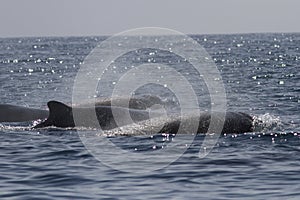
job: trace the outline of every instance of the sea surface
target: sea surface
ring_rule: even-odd
[[[139,136],[99,135],[91,135],[98,130],[80,129],[61,129],[53,127],[40,130],[30,129],[35,122],[9,123],[0,123],[0,199],[160,199],[300,199],[300,193],[300,108],[300,33],[282,33],[274,34],[259,34],[207,35],[190,35],[207,51],[219,72],[223,83],[226,94],[226,110],[248,113],[256,119],[255,129],[253,133],[220,135],[211,151],[204,157],[198,156],[206,134],[191,135],[180,135],[155,134]],[[61,101],[68,104],[72,103],[73,84],[81,66],[85,64],[85,59],[99,43],[108,37],[51,37],[29,38],[0,38],[0,86],[1,104],[10,104],[43,109],[47,109],[47,102],[51,100]],[[172,53],[172,46],[183,45],[175,43],[168,46],[169,52],[147,48],[147,42],[145,48],[127,52],[111,64],[105,75],[99,81],[93,97],[110,97],[112,90],[124,73],[145,63],[155,64],[159,63],[175,69],[187,79],[199,100],[199,105],[202,110],[210,110],[213,105],[204,80],[186,59]],[[189,101],[188,90],[174,91],[179,93],[174,95],[169,87],[177,88],[182,86],[178,80],[178,74],[158,72],[160,68],[154,72],[158,73],[157,81],[168,80],[171,85],[150,84],[137,88],[134,94],[138,95],[149,94],[158,96],[172,107],[180,108],[180,96]],[[82,135],[87,135],[92,141],[109,140],[123,151],[124,156],[113,157],[105,145],[95,146],[96,154],[82,139]],[[179,151],[184,150],[178,158],[169,162],[163,153],[174,141],[184,141],[192,135],[193,139],[190,144],[179,143],[171,148]],[[168,41],[168,36],[144,38],[125,38],[132,47],[141,41],[156,42],[160,40]],[[154,159],[161,159],[145,166],[145,170],[135,170],[134,166],[141,166],[147,155],[156,152]],[[116,48],[121,48],[125,45],[121,42],[114,44]],[[131,160],[129,154],[136,158]],[[193,49],[188,50],[193,53]]]

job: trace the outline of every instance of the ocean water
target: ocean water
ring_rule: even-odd
[[[220,73],[225,88],[227,101],[227,110],[248,113],[257,119],[254,132],[237,135],[233,134],[226,134],[219,137],[211,152],[205,157],[199,157],[199,152],[206,137],[204,134],[193,135],[194,140],[189,145],[179,142],[174,148],[179,151],[188,148],[179,157],[171,162],[164,162],[164,149],[168,149],[173,140],[186,139],[192,135],[182,135],[178,136],[162,134],[156,134],[141,136],[90,136],[95,143],[108,139],[116,145],[138,159],[130,160],[127,156],[115,158],[104,148],[108,146],[96,146],[101,155],[99,158],[80,137],[96,131],[87,129],[59,129],[53,127],[41,130],[30,129],[34,122],[0,124],[0,199],[164,199],[300,199],[300,161],[299,157],[300,133],[299,107],[300,103],[300,33],[273,34],[198,35],[190,36],[204,47],[211,57]],[[0,38],[0,83],[1,103],[6,103],[44,109],[49,100],[56,100],[68,103],[72,102],[72,90],[75,78],[86,57],[105,37],[54,37],[50,38]],[[203,80],[197,80],[198,75],[183,58],[170,52],[157,51],[152,49],[140,49],[133,52],[128,52],[113,63],[105,76],[100,81],[94,96],[105,97],[111,95],[111,91],[127,69],[134,68],[143,63],[162,63],[174,68],[186,77],[199,99],[199,106],[205,110],[209,110],[211,106],[208,90]],[[158,95],[167,102],[179,103],[167,86],[147,85],[137,89],[136,94],[150,94]],[[144,173],[134,173],[134,165],[140,166],[148,154],[154,152],[162,164],[156,167],[145,165]],[[158,79],[174,79],[175,87],[178,81],[175,74],[161,74]],[[132,170],[119,170],[121,165],[133,166]],[[114,165],[108,164],[107,160],[113,160]],[[128,41],[134,46],[137,40]],[[184,90],[179,92],[186,98]],[[121,47],[122,42],[115,45]]]

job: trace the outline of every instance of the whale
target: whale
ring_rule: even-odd
[[[107,98],[103,97],[94,99],[93,102],[82,102],[77,106],[85,107],[89,107],[94,105],[97,106],[110,106],[123,107],[133,109],[137,109],[144,110],[158,104],[160,105],[164,105],[165,103],[161,98],[157,96],[144,94],[145,95],[141,95],[133,97],[129,97],[125,96],[121,97]]]
[[[71,127],[75,127],[74,113],[78,113],[78,119],[75,126],[86,127],[91,127],[89,128],[98,127],[100,124],[101,129],[106,130],[112,129],[121,126],[127,125],[131,123],[145,120],[150,118],[149,111],[136,109],[131,109],[122,107],[110,106],[105,106],[85,107],[72,107],[60,102],[56,101],[48,101],[47,105],[49,109],[49,115],[47,119],[32,128],[41,128],[50,126],[54,126],[64,128]],[[129,113],[132,120],[127,120],[129,119],[123,116],[127,116],[126,113]],[[93,120],[93,113],[96,113],[97,121]],[[116,114],[119,116],[117,122],[114,117]]]
[[[115,106],[120,107],[129,107],[130,109],[134,109],[145,110],[156,104],[164,105],[164,103],[158,96],[148,95],[144,94],[146,95],[142,95],[134,97],[128,97],[108,98],[103,97],[97,98],[92,102],[83,102],[77,106],[86,107],[91,107],[94,105],[100,107],[102,106],[105,107]],[[41,120],[46,119],[49,115],[49,110],[29,108],[23,106],[19,106],[8,104],[0,104],[0,122],[23,122],[28,121]]]
[[[49,115],[47,119],[32,128],[42,128],[50,126],[54,126],[63,128],[79,126],[84,127],[101,127],[102,130],[109,130],[128,125],[132,123],[147,123],[150,119],[150,114],[148,110],[142,110],[118,107],[108,106],[81,107],[72,107],[57,101],[49,101],[47,105],[49,109]],[[208,112],[202,112],[199,117],[192,115],[188,115],[183,117],[176,115],[166,117],[159,119],[155,125],[161,127],[158,133],[177,133],[182,122],[197,121],[198,125],[197,133],[205,133],[208,131],[212,117],[220,121],[219,116],[224,116],[217,112],[212,113]],[[244,133],[253,131],[253,117],[247,114],[240,112],[226,112],[223,126],[222,133]],[[80,120],[75,122],[73,115],[75,113],[79,113]],[[96,113],[97,120],[91,120],[91,113]],[[126,113],[129,113],[132,121],[126,118],[122,119],[122,116],[126,116]],[[118,113],[118,122],[117,124],[113,114],[114,109],[114,113]]]
[[[166,116],[153,118],[150,120],[146,120],[138,122],[137,123],[115,128],[110,130],[104,131],[103,134],[109,136],[115,136],[119,135],[123,136],[144,135],[151,135],[159,133],[166,134],[199,134],[203,133],[205,134],[209,133],[238,134],[242,133],[253,132],[253,118],[249,115],[245,113],[239,112],[226,112],[225,119],[222,119],[224,115],[218,112],[211,113],[207,112],[201,112],[200,117],[192,114],[191,115],[175,116]],[[210,124],[213,116],[214,118],[214,124]],[[220,125],[220,122],[223,121],[223,125]],[[195,125],[198,126],[195,130]],[[223,131],[219,132],[220,128]]]
[[[239,112],[228,112],[224,113],[218,112],[201,112],[199,117],[192,114],[183,117],[177,116],[174,118],[167,119],[165,123],[162,119],[162,123],[160,133],[176,133],[180,130],[182,134],[183,133],[187,133],[191,129],[188,127],[191,123],[198,122],[198,127],[195,133],[208,133],[211,127],[213,131],[218,129],[218,126],[222,125],[221,133],[231,133],[238,134],[242,133],[253,132],[253,117],[245,113]],[[179,129],[182,122],[185,127]],[[213,118],[215,124],[211,124]],[[222,119],[224,115],[226,118]]]
[[[19,106],[7,104],[0,104],[0,122],[20,122],[31,121],[39,119],[44,119],[48,117],[49,113],[47,110],[38,109],[30,108],[22,106]]]

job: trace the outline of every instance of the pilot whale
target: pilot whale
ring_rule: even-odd
[[[13,105],[7,104],[0,104],[0,122],[21,122],[30,121],[38,119],[46,119],[49,114],[50,113],[46,110],[29,108],[27,107]]]
[[[48,101],[49,115],[47,119],[34,127],[35,128],[41,128],[49,126],[64,127],[75,127],[73,115],[74,112],[79,113],[81,115],[79,123],[76,123],[76,126],[91,127],[96,127],[101,126],[102,130],[109,130],[130,124],[125,118],[119,125],[115,121],[112,109],[117,110],[118,116],[126,116],[126,112],[129,112],[133,122],[142,122],[150,119],[149,111],[145,110],[129,109],[118,107],[106,106],[84,107],[71,107],[57,101]],[[181,122],[183,121],[193,121],[197,120],[199,122],[197,133],[206,133],[210,124],[211,118],[213,117],[217,119],[220,114],[216,112],[214,113],[205,112],[200,114],[200,118],[195,119],[193,115],[184,117],[183,120],[180,116],[170,117],[166,120],[157,120],[161,129],[157,132],[162,133],[177,133]],[[245,113],[237,112],[227,112],[226,111],[224,125],[221,133],[238,133],[253,132],[253,120],[251,116]],[[99,121],[90,120],[89,113],[96,112],[97,120]]]

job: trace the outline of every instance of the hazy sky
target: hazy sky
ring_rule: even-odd
[[[196,33],[200,34],[213,33],[234,33],[265,32],[300,32],[300,0],[0,0],[0,37],[31,36],[75,36],[98,35],[111,35],[128,29],[151,26],[169,28],[185,33]]]

